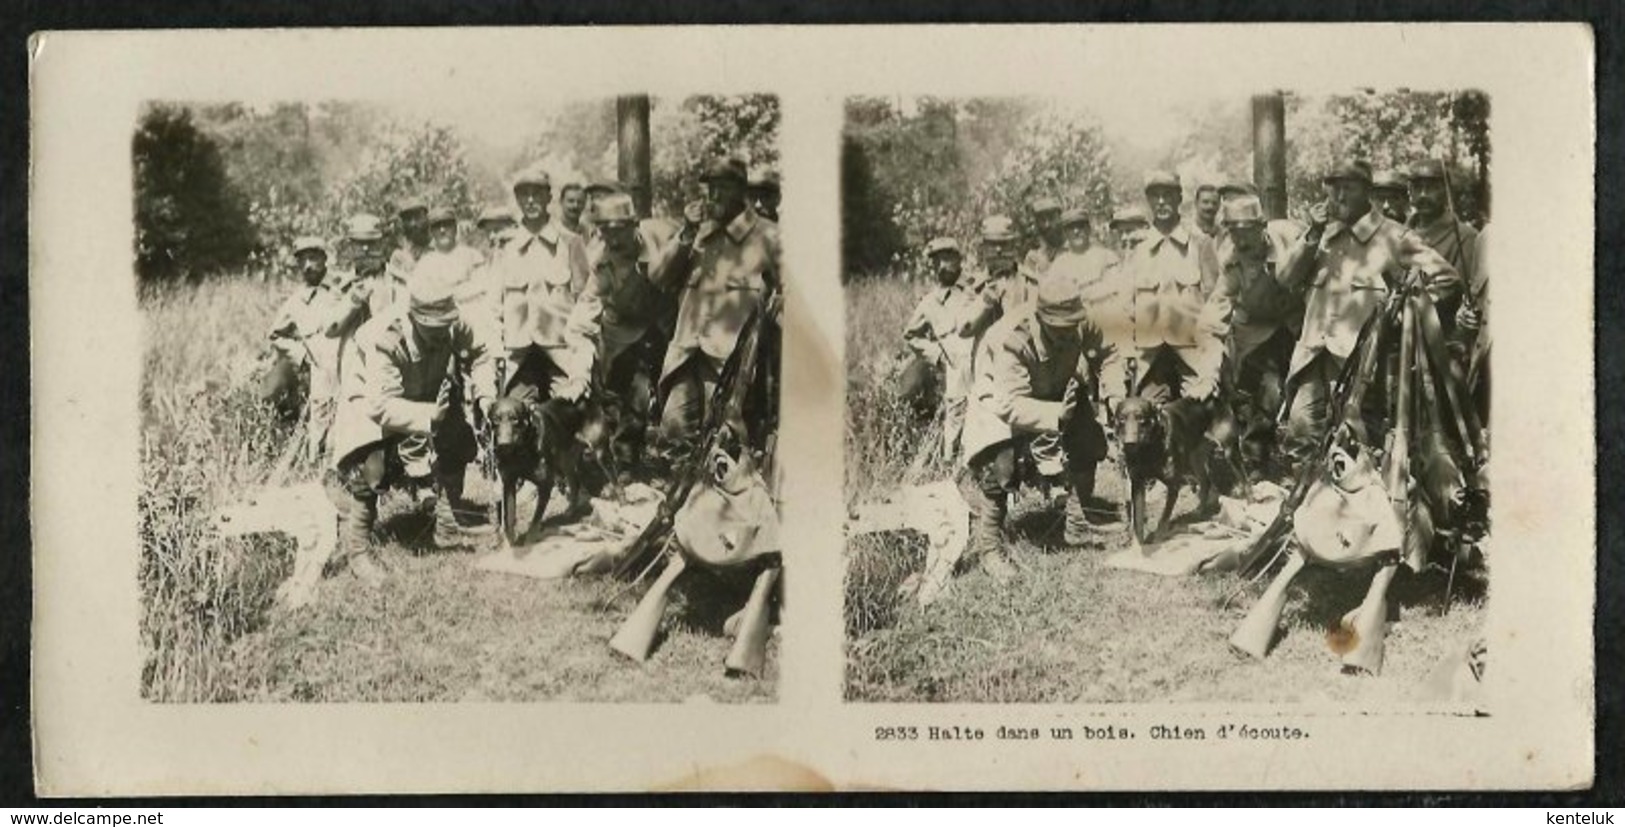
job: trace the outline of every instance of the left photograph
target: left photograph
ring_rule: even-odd
[[[143,330],[140,464],[142,697],[155,702],[773,702],[777,696],[782,568],[777,433],[784,270],[779,231],[779,100],[771,95],[630,96],[524,104],[470,101],[147,101],[133,130],[135,268]]]

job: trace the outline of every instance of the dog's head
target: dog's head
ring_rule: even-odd
[[[510,396],[504,396],[492,402],[487,416],[491,426],[493,443],[497,449],[508,449],[534,442],[534,425],[529,407],[522,401]]]
[[[1129,397],[1122,400],[1118,406],[1114,423],[1114,428],[1120,444],[1126,447],[1149,443],[1160,443],[1162,439],[1163,427],[1157,406],[1149,400],[1139,397]]]

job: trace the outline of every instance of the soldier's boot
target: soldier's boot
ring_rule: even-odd
[[[1065,515],[1064,542],[1070,546],[1086,545],[1097,539],[1090,512],[1094,507],[1093,494],[1095,483],[1095,469],[1092,465],[1086,470],[1074,470],[1069,476],[1070,496],[1066,502]]]
[[[464,497],[464,478],[460,469],[437,473],[437,482],[440,492],[440,499],[449,510],[457,529],[464,534],[472,536],[486,536],[495,533],[495,527],[484,515],[484,509],[473,504]],[[440,506],[435,508],[438,515]]]
[[[385,573],[373,543],[372,533],[376,512],[376,495],[368,497],[351,497],[347,508],[342,510],[340,525],[340,545],[347,567],[356,577],[369,585],[377,585],[384,579]]]
[[[1003,524],[1007,510],[1006,493],[1002,487],[978,483],[970,471],[960,476],[959,487],[969,507],[969,535],[965,554],[961,559],[961,566],[977,563],[994,579],[1001,583],[1008,582],[1018,571],[1008,554],[1003,533]]]

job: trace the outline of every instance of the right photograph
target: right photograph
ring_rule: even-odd
[[[1127,105],[1049,98],[852,97],[846,101],[840,162],[846,342],[844,621],[848,702],[1088,703],[1223,702],[1474,706],[1486,676],[1489,503],[1489,97],[1476,89],[1396,89],[1304,94],[1289,90]]]

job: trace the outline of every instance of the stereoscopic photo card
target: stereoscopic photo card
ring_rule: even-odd
[[[1592,782],[1595,567],[1592,379],[1593,41],[1581,25],[1393,25],[805,27],[39,33],[31,42],[34,619],[36,784],[42,795],[781,790],[1576,789]]]

